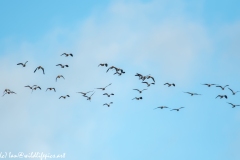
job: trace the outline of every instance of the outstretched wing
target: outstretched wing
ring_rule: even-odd
[[[19,63],[16,65],[23,65],[23,63]]]
[[[44,75],[45,73],[44,72],[44,68],[41,68],[43,72]]]
[[[233,94],[234,92],[232,89],[228,88]]]
[[[38,67],[34,70],[34,74],[38,68]]]

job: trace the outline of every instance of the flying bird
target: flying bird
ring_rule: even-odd
[[[215,99],[219,97],[221,98],[219,99],[226,98],[227,100],[227,95],[218,95]]]
[[[28,86],[30,85],[24,86],[30,88],[33,92],[34,87],[37,87],[37,85],[30,86]],[[35,88],[35,90],[36,90],[36,89]]]
[[[106,88],[107,87],[111,85],[113,83],[110,83],[110,84],[103,88],[95,88],[98,89],[105,90]]]
[[[64,98],[64,99],[71,96],[67,95],[65,96],[60,96],[59,99]]]
[[[41,87],[36,85],[37,86],[32,87],[32,93],[33,91],[34,90],[40,89],[41,91]]]
[[[106,72],[107,72],[111,69],[116,69],[116,70],[118,69],[114,66],[112,66],[108,68]]]
[[[169,108],[165,106],[164,106],[160,106],[154,109],[160,109]]]
[[[203,85],[207,85],[205,86],[211,87],[213,85],[217,85],[215,84],[201,84]]]
[[[106,63],[101,63],[97,66],[100,67],[98,66],[103,66],[107,67],[109,65]]]
[[[188,92],[183,92],[186,93],[187,93],[191,95],[191,96],[196,95],[202,95],[200,94]]]
[[[143,75],[138,73],[137,72],[135,76],[138,76],[140,81],[141,78],[142,80]]]
[[[225,85],[224,87],[219,85],[217,86],[215,86],[221,88],[222,90],[226,89],[224,88],[230,85]]]
[[[87,97],[87,101],[88,99],[91,103],[91,98],[95,92],[93,93],[92,94],[92,95],[88,97],[89,96],[84,96]]]
[[[65,57],[71,56],[72,58],[73,56],[73,54],[72,53],[68,54],[66,53],[64,53],[60,56],[65,55]]]
[[[107,95],[109,98],[111,95],[115,95],[113,93],[109,94],[108,93],[104,93],[103,95]]]
[[[19,63],[16,65],[23,65],[21,66],[26,67],[26,63],[29,62],[27,61],[24,63]]]
[[[236,105],[228,102],[228,104],[232,105],[232,108],[235,108],[236,106],[240,106],[240,105]]]
[[[240,91],[238,91],[234,92],[232,89],[228,88],[232,93],[234,95],[238,92]]]
[[[9,89],[5,89],[3,92],[4,95],[5,92],[9,92],[11,90]]]
[[[56,77],[56,81],[57,83],[57,79],[63,77],[61,78],[66,79],[61,75],[59,75]]]
[[[168,87],[173,86],[175,87],[175,84],[174,83],[170,84],[171,83],[166,83],[163,85],[168,85]]]
[[[4,96],[6,94],[16,94],[16,93],[10,90],[8,90],[2,95]]]
[[[84,96],[87,97],[86,94],[94,91],[89,91],[87,92],[78,92],[76,93],[80,93]]]
[[[155,84],[155,80],[154,77],[153,77],[149,75],[148,74],[144,80],[146,79],[150,79],[151,78]]]
[[[145,90],[148,90],[146,89],[141,90],[137,89],[133,89],[133,90],[137,90],[140,94],[141,93]]]
[[[42,69],[44,75],[45,73],[44,72],[44,68],[42,66],[38,66],[40,67],[37,67],[34,71],[35,74],[36,70]]]
[[[144,99],[141,97],[136,97],[131,100],[137,99],[136,100]]]
[[[48,90],[52,91],[50,90],[54,90],[54,92],[56,92],[55,88],[47,88],[46,91]]]
[[[110,104],[104,103],[106,104],[102,104],[104,105],[102,106],[107,105],[109,108],[112,103],[113,105],[113,102],[108,103]]]
[[[68,67],[70,66],[68,65],[57,64],[56,66],[61,66],[61,68]]]
[[[152,84],[154,85],[155,83],[141,82],[147,84],[147,88],[148,87]]]
[[[171,111],[175,110],[178,111],[183,108],[185,107],[180,107],[180,108],[169,110]]]

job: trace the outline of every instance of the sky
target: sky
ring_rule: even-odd
[[[0,153],[10,152],[14,154],[21,152],[27,154],[33,152],[42,152],[46,154],[66,154],[65,159],[74,160],[144,160],[148,159],[155,160],[163,159],[168,160],[214,160],[239,160],[240,134],[240,107],[233,108],[227,103],[240,104],[240,92],[233,96],[227,86],[224,91],[214,86],[208,87],[201,84],[210,83],[221,85],[227,85],[235,91],[240,91],[239,61],[240,57],[240,12],[239,7],[240,1],[234,0],[199,0],[195,1],[185,0],[116,0],[88,1],[84,0],[20,1],[9,0],[0,2],[1,9],[0,43],[1,83],[0,88],[2,92],[7,88],[17,93],[4,95],[0,100]],[[136,73],[153,76],[156,83],[149,87],[136,77]],[[114,74],[113,70],[106,71],[111,65],[123,69],[126,73],[120,76]],[[91,102],[76,92],[85,92],[95,90]],[[43,90],[31,91],[26,85],[39,85]],[[45,74],[39,70],[34,73],[37,66],[44,66]],[[58,63],[69,64],[68,68],[56,67]],[[176,83],[176,87],[166,87],[165,82]],[[183,92],[192,92],[202,94],[197,96],[191,96]],[[216,95],[227,95],[229,99],[218,99]],[[60,79],[56,82],[56,75],[63,75],[66,79]],[[111,83],[104,92],[95,88],[104,87]],[[141,94],[132,89],[148,89]],[[73,57],[60,56],[63,53],[72,53]],[[56,87],[56,92],[45,90],[49,87]],[[169,110],[180,107],[185,107],[178,112]],[[101,63],[108,63],[108,67],[97,67]],[[102,93],[114,93],[114,96],[106,97]],[[28,61],[26,67],[16,65]],[[131,100],[142,95],[143,100]],[[160,106],[170,107],[165,109],[154,109]],[[102,105],[113,101],[110,107]],[[58,99],[68,94],[70,98]]]

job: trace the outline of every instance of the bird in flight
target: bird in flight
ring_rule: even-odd
[[[46,91],[48,90],[52,91],[50,90],[54,90],[54,92],[56,92],[55,88],[47,88]]]
[[[71,56],[72,58],[73,56],[73,54],[72,53],[68,54],[66,53],[64,53],[60,56],[65,55],[65,57]]]
[[[113,83],[110,83],[110,84],[103,88],[95,88],[98,89],[105,90],[106,88],[107,87],[111,85]]]
[[[215,99],[219,97],[221,98],[219,99],[226,98],[227,100],[227,95],[218,95]]]
[[[217,85],[215,84],[201,84],[203,85],[207,85],[205,86],[211,87],[213,85]]]
[[[57,79],[63,77],[61,78],[66,79],[61,75],[59,75],[56,77],[56,81],[57,83]]]
[[[228,104],[232,105],[232,108],[235,108],[236,106],[240,106],[240,105],[236,105],[228,102]]]
[[[154,77],[150,76],[152,75],[146,75],[148,76],[144,76],[143,82],[145,79],[150,79],[151,78],[155,84],[155,80]]]
[[[196,95],[202,95],[200,94],[188,92],[183,92],[186,93],[187,93],[191,95],[191,96]]]
[[[6,89],[8,90],[4,92],[2,97],[6,94],[16,94],[16,93],[8,89]]]
[[[112,103],[113,105],[113,102],[108,103],[110,104],[104,103],[106,104],[102,104],[104,105],[102,106],[107,105],[109,108]]]
[[[88,97],[89,96],[84,96],[87,97],[87,101],[88,99],[91,103],[91,98],[95,92],[93,93],[92,94],[92,95]]]
[[[160,109],[169,108],[166,106],[160,106],[156,108],[153,109]]]
[[[145,90],[148,90],[146,89],[141,90],[137,89],[133,89],[133,90],[137,90],[140,94],[141,93]]]
[[[71,96],[67,95],[65,96],[60,96],[59,99],[64,98],[64,99]]]
[[[33,85],[32,87],[28,85],[26,86],[24,86],[30,88],[33,92],[34,87],[37,87],[37,85]]]
[[[131,100],[137,99],[136,100],[144,99],[141,97],[136,97]]]
[[[107,67],[109,65],[106,63],[101,63],[97,66],[100,67],[98,66],[103,66]]]
[[[104,93],[103,95],[107,95],[109,98],[111,95],[115,95],[113,93],[109,94],[108,93]]]
[[[143,75],[138,73],[137,72],[135,76],[138,76],[140,81],[141,78],[142,80]]]
[[[12,91],[9,89],[5,89],[3,92],[3,94],[6,92]]]
[[[232,93],[234,95],[238,92],[240,91],[238,91],[234,92],[232,89],[228,88]]]
[[[19,63],[16,65],[23,65],[21,66],[26,67],[26,63],[29,62],[27,61],[24,63]]]
[[[230,85],[225,85],[224,87],[219,85],[217,86],[215,86],[221,88],[222,90],[226,89],[224,88]]]
[[[168,85],[168,87],[173,86],[175,87],[175,84],[174,83],[170,84],[171,83],[166,83],[163,85]]]
[[[148,87],[152,84],[154,85],[155,83],[141,82],[147,84],[147,88]]]
[[[180,107],[180,108],[169,110],[171,111],[175,110],[178,111],[183,108],[185,107]]]
[[[35,74],[36,70],[42,69],[44,75],[45,73],[44,72],[44,68],[42,66],[38,66],[40,67],[37,67],[34,71]]]
[[[84,96],[87,97],[86,94],[94,91],[89,91],[87,92],[78,92],[76,93],[81,93],[83,97]]]
[[[70,66],[68,65],[57,64],[56,66],[61,66],[61,68],[68,67]]]
[[[35,90],[40,89],[41,91],[41,87],[40,86],[34,85],[32,88],[32,93],[34,89]],[[30,87],[29,86],[29,88],[30,88]]]

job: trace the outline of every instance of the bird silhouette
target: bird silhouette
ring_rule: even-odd
[[[109,94],[108,93],[104,93],[103,95],[107,95],[109,98],[111,95],[115,95],[113,93]]]
[[[105,90],[106,88],[112,84],[111,82],[109,85],[108,85],[103,88],[95,88],[98,89]]]
[[[98,66],[103,66],[107,67],[109,65],[106,63],[101,63],[97,66],[100,67]]]
[[[178,111],[183,108],[185,107],[180,107],[180,108],[169,110],[171,111],[175,110]]]
[[[219,97],[221,98],[219,99],[226,98],[227,99],[228,98],[227,95],[218,95],[215,99]]]
[[[238,92],[240,91],[238,91],[234,92],[232,89],[228,88],[232,93],[232,95],[234,95]]]
[[[107,105],[109,108],[112,103],[113,105],[113,102],[108,103],[110,104],[104,103],[106,104],[102,104],[104,105],[102,106]]]
[[[26,67],[26,63],[29,62],[27,61],[24,63],[19,63],[16,65],[23,65],[21,66]]]
[[[155,83],[141,82],[147,84],[147,88],[148,87],[152,84],[154,85]]]
[[[135,100],[140,100],[144,98],[141,97],[136,97],[131,100],[137,99]]]
[[[160,106],[156,108],[153,109],[160,109],[169,108],[166,106]]]
[[[205,86],[211,87],[213,85],[217,85],[215,84],[201,84],[203,85],[207,85]]]
[[[87,97],[87,101],[88,99],[91,103],[91,98],[94,94],[96,92],[92,93],[92,95],[88,97],[89,96],[84,96]]]
[[[2,96],[2,97],[7,94],[16,94],[16,93],[10,90],[8,90],[5,92],[4,93]]]
[[[132,89],[138,91],[140,93],[141,93],[145,90],[148,90],[146,89],[141,90],[137,89]]]
[[[217,86],[215,86],[221,88],[222,90],[226,89],[224,88],[230,85],[225,85],[224,87],[219,85]]]
[[[240,105],[236,105],[228,102],[228,104],[232,105],[232,108],[235,108],[236,106],[240,106]]]
[[[188,92],[183,92],[186,93],[192,95],[190,96],[197,95],[202,95],[200,94]]]
[[[170,84],[171,83],[166,83],[163,85],[168,85],[168,87],[173,86],[175,87],[175,84],[174,83]]]
[[[59,99],[63,98],[66,99],[66,98],[71,96],[67,95],[65,96],[60,96]]]
[[[56,92],[55,88],[47,88],[46,91],[48,90],[52,91],[50,90],[54,90],[54,92]]]
[[[68,67],[70,66],[68,65],[57,64],[56,66],[60,66],[61,68]]]
[[[56,77],[56,81],[57,83],[57,79],[63,77],[61,78],[66,79],[61,75],[59,75]]]
[[[60,56],[65,55],[65,57],[71,56],[72,58],[73,56],[73,54],[72,53],[68,54],[66,53],[64,53]]]
[[[94,91],[89,91],[87,92],[78,92],[76,93],[81,93],[82,95],[83,96],[88,97],[85,95],[88,95],[86,94]]]
[[[34,71],[34,74],[37,70],[42,69],[43,73],[44,74],[45,74],[44,69],[42,66],[37,67]]]

